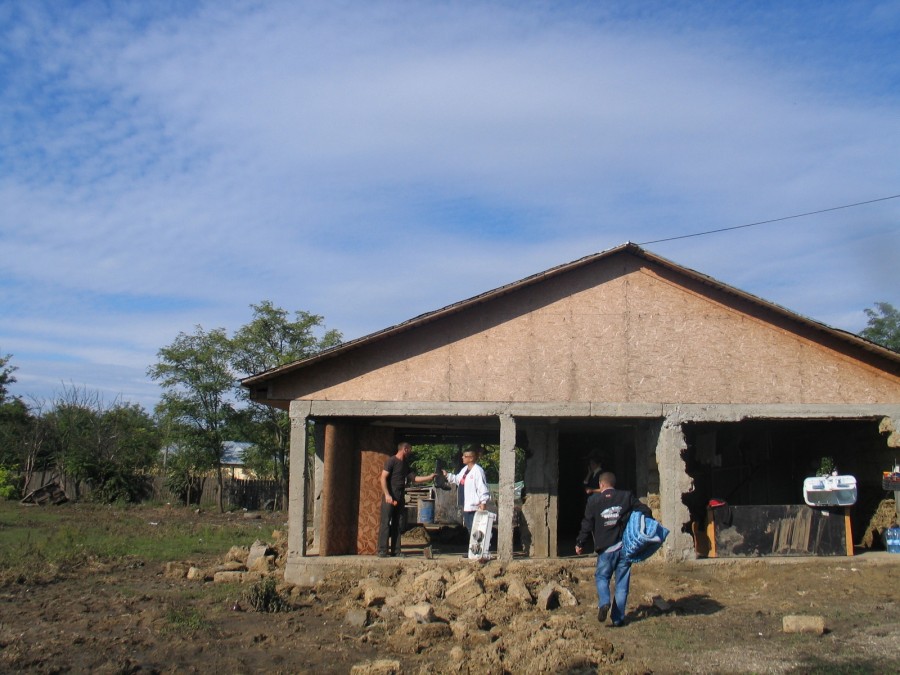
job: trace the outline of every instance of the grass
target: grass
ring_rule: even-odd
[[[262,532],[258,522],[217,514],[196,514],[194,510],[177,507],[113,506],[77,503],[69,503],[58,506],[24,506],[14,501],[0,501],[0,581],[19,580],[38,580],[52,578],[61,571],[91,562],[113,563],[134,560],[145,562],[164,562],[224,554],[233,545],[249,545],[255,538],[267,536],[270,532]]]
[[[196,608],[184,606],[173,606],[168,609],[165,616],[166,624],[162,632],[165,634],[176,634],[184,636],[188,636],[196,633],[210,630],[211,624],[204,617],[200,610]]]

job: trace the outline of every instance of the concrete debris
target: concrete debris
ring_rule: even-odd
[[[351,608],[346,613],[344,617],[344,623],[350,626],[361,628],[366,627],[369,623],[369,612],[365,609]]]
[[[435,619],[434,607],[428,603],[421,603],[419,604],[410,606],[403,608],[403,614],[406,618],[414,620],[419,623],[432,623]]]

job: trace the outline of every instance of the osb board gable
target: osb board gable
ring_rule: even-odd
[[[880,370],[848,354],[845,346],[825,342],[810,329],[724,291],[629,255],[602,260],[516,291],[298,371],[278,381],[278,397],[343,400],[430,401],[595,401],[637,403],[677,402],[694,403],[814,403],[863,404],[900,402],[900,378],[895,371]]]

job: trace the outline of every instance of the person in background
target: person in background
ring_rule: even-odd
[[[396,454],[388,458],[380,475],[380,484],[384,498],[381,505],[380,522],[377,553],[378,557],[399,556],[401,548],[401,534],[405,521],[405,490],[408,482],[422,483],[434,480],[436,473],[425,476],[417,476],[410,468],[408,461],[413,447],[407,442],[400,442]]]
[[[484,449],[479,446],[471,446],[463,452],[462,457],[463,466],[457,474],[447,474],[449,484],[458,486],[458,503],[463,511],[464,525],[471,536],[475,512],[479,510],[485,510],[490,497],[489,491],[484,470],[477,462]]]
[[[583,481],[584,490],[586,495],[590,496],[592,494],[599,492],[599,479],[602,469],[600,460],[598,454],[591,454],[588,460],[588,472]]]
[[[589,537],[593,537],[594,549],[598,556],[595,574],[595,579],[598,596],[598,621],[605,622],[609,613],[613,628],[624,624],[627,599],[630,583],[631,562],[622,554],[622,534],[631,512],[636,510],[650,517],[653,512],[629,491],[615,489],[616,479],[612,472],[602,472],[599,478],[599,491],[589,497],[580,531],[576,540],[575,553],[580,555],[586,546]],[[610,583],[615,573],[615,596],[611,602]]]

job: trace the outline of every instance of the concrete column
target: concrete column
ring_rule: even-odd
[[[529,423],[525,429],[528,441],[528,457],[525,468],[525,496],[519,528],[526,555],[541,558],[556,557],[557,551],[559,465],[558,458],[558,429],[547,424]]]
[[[498,517],[498,553],[501,561],[510,562],[513,558],[513,525],[514,503],[515,461],[516,428],[515,421],[511,415],[505,414],[500,416],[500,475]]]
[[[670,531],[663,550],[664,556],[670,560],[686,560],[695,558],[696,554],[691,534],[682,532],[682,526],[690,520],[688,508],[682,501],[682,495],[692,489],[692,481],[685,469],[682,453],[686,446],[680,419],[667,416],[660,431],[656,448],[656,458],[659,474],[660,520]]]
[[[290,408],[290,438],[289,455],[290,459],[289,478],[289,495],[288,560],[295,557],[303,557],[307,556],[306,543],[307,499],[306,494],[308,471],[306,458],[308,406],[298,405],[292,402]]]
[[[656,451],[659,440],[660,422],[656,421],[647,422],[643,421],[637,424],[634,431],[636,478],[636,490],[639,497],[659,493],[659,471],[656,460]]]

